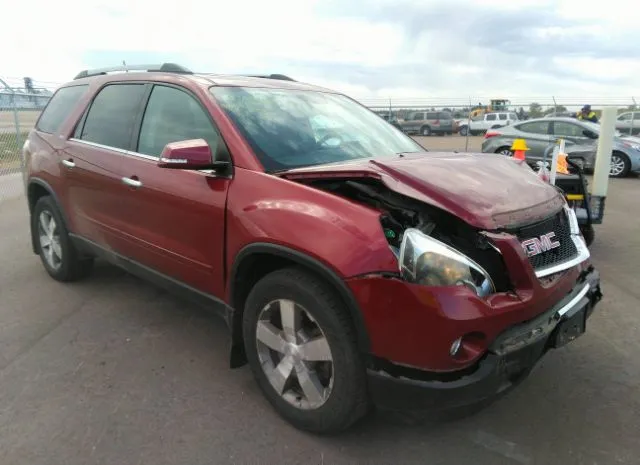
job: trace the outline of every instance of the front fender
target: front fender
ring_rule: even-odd
[[[252,243],[269,243],[285,247],[306,255],[323,264],[342,278],[373,272],[397,272],[397,260],[389,248],[379,221],[380,211],[302,184],[263,173],[245,170],[239,170],[230,187],[227,213],[227,270],[230,274],[234,259],[241,249]]]

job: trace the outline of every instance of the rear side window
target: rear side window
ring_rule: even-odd
[[[525,123],[515,126],[518,130],[525,132],[537,134],[548,134],[549,122],[545,121],[538,121],[532,122]]]
[[[217,148],[220,138],[218,132],[214,127],[205,111],[194,97],[183,91],[172,87],[162,86],[155,86],[151,94],[144,116],[140,132],[137,152],[147,155],[159,157],[167,143],[202,138],[209,144],[212,154],[216,154]]]
[[[507,114],[499,114],[499,119],[502,120],[507,120]]]
[[[426,119],[429,120],[435,120],[439,119],[439,117],[438,113],[432,112],[428,113]]]
[[[423,120],[424,118],[424,114],[422,113],[417,113],[413,115],[413,120]]]
[[[496,114],[488,114],[490,115],[486,115],[486,120],[488,121],[492,121],[496,120]]]
[[[113,84],[107,86],[100,91],[94,99],[82,127],[76,137],[82,140],[120,149],[129,149],[134,125],[145,90],[145,84]]]
[[[440,112],[439,115],[440,119],[446,120],[450,120],[453,119],[451,114],[447,112]]]
[[[37,122],[36,129],[43,132],[50,133],[54,133],[58,132],[63,123],[84,94],[88,90],[88,85],[80,85],[76,86],[64,87],[57,90],[50,100]]]

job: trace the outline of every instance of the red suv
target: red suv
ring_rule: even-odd
[[[547,349],[561,346],[584,332],[586,321],[601,296],[598,272],[593,268],[575,216],[558,190],[538,179],[524,163],[498,155],[428,153],[408,136],[348,97],[277,75],[251,77],[196,74],[172,63],[154,67],[85,71],[57,90],[24,144],[25,182],[29,205],[33,249],[52,278],[68,282],[88,275],[97,256],[223,313],[230,329],[232,368],[249,364],[264,395],[282,416],[299,428],[317,432],[341,431],[366,414],[372,405],[391,410],[427,413],[485,403],[524,378]]]

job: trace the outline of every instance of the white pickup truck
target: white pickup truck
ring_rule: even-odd
[[[461,120],[458,126],[459,132],[462,136],[483,134],[488,130],[512,124],[520,120],[515,112],[493,112],[491,113],[486,113],[470,120]]]

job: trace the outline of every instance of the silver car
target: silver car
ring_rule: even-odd
[[[529,150],[526,156],[529,162],[534,163],[543,159],[548,149],[557,139],[562,138],[566,141],[567,151],[572,152],[596,153],[597,141],[600,131],[600,124],[564,117],[552,117],[528,120],[497,129],[489,130],[485,136],[482,146],[482,152],[489,153],[501,153],[511,156],[510,148],[514,140],[520,138],[525,139]],[[614,138],[610,177],[625,177],[631,172],[640,171],[640,139],[617,133]],[[585,159],[583,164],[586,169],[593,169],[594,155],[593,160]]]
[[[640,134],[640,111],[629,111],[619,115],[616,121],[616,128],[623,134],[628,134],[632,135]]]

